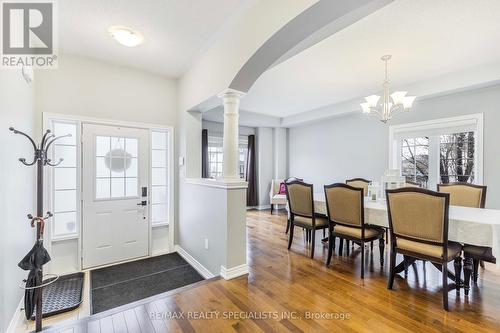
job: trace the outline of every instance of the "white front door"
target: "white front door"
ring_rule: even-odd
[[[83,140],[83,167],[82,171],[83,209],[82,214],[83,218],[82,251],[84,269],[118,262],[149,255],[149,225],[147,204],[148,200],[149,134],[148,130],[133,128],[91,124],[83,124],[82,132]]]

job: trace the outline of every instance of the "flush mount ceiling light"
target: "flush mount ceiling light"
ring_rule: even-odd
[[[108,30],[112,38],[113,38],[119,43],[125,46],[130,47],[134,47],[140,45],[144,40],[143,35],[138,32],[126,27],[120,26],[111,26]]]

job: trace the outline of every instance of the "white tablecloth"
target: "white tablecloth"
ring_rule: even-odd
[[[500,266],[500,210],[450,206],[449,213],[449,239],[457,242],[480,246],[492,247],[493,254],[497,259],[497,266]],[[365,198],[365,223],[388,227],[387,204],[385,200],[372,201]],[[326,206],[324,193],[314,193],[315,212],[326,215]]]

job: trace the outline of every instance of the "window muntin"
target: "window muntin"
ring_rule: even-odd
[[[78,232],[78,163],[78,153],[77,138],[78,126],[76,122],[66,121],[51,121],[51,127],[52,131],[55,136],[60,136],[70,134],[72,136],[59,139],[53,144],[50,152],[52,160],[57,163],[62,157],[63,161],[52,169],[52,189],[51,198],[52,206],[51,210],[54,215],[51,220],[52,238],[55,239],[76,236]]]
[[[99,200],[134,197],[138,196],[138,138],[131,138],[107,136],[96,136],[95,139],[95,199]]]
[[[168,223],[169,207],[168,203],[169,199],[168,190],[168,134],[166,131],[152,130],[151,135],[151,192],[150,196],[151,210],[151,221],[152,225],[159,225]]]

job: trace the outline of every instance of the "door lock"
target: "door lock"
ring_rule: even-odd
[[[147,205],[147,201],[145,200],[143,201],[141,201],[141,202],[136,205],[138,206],[146,206]]]

